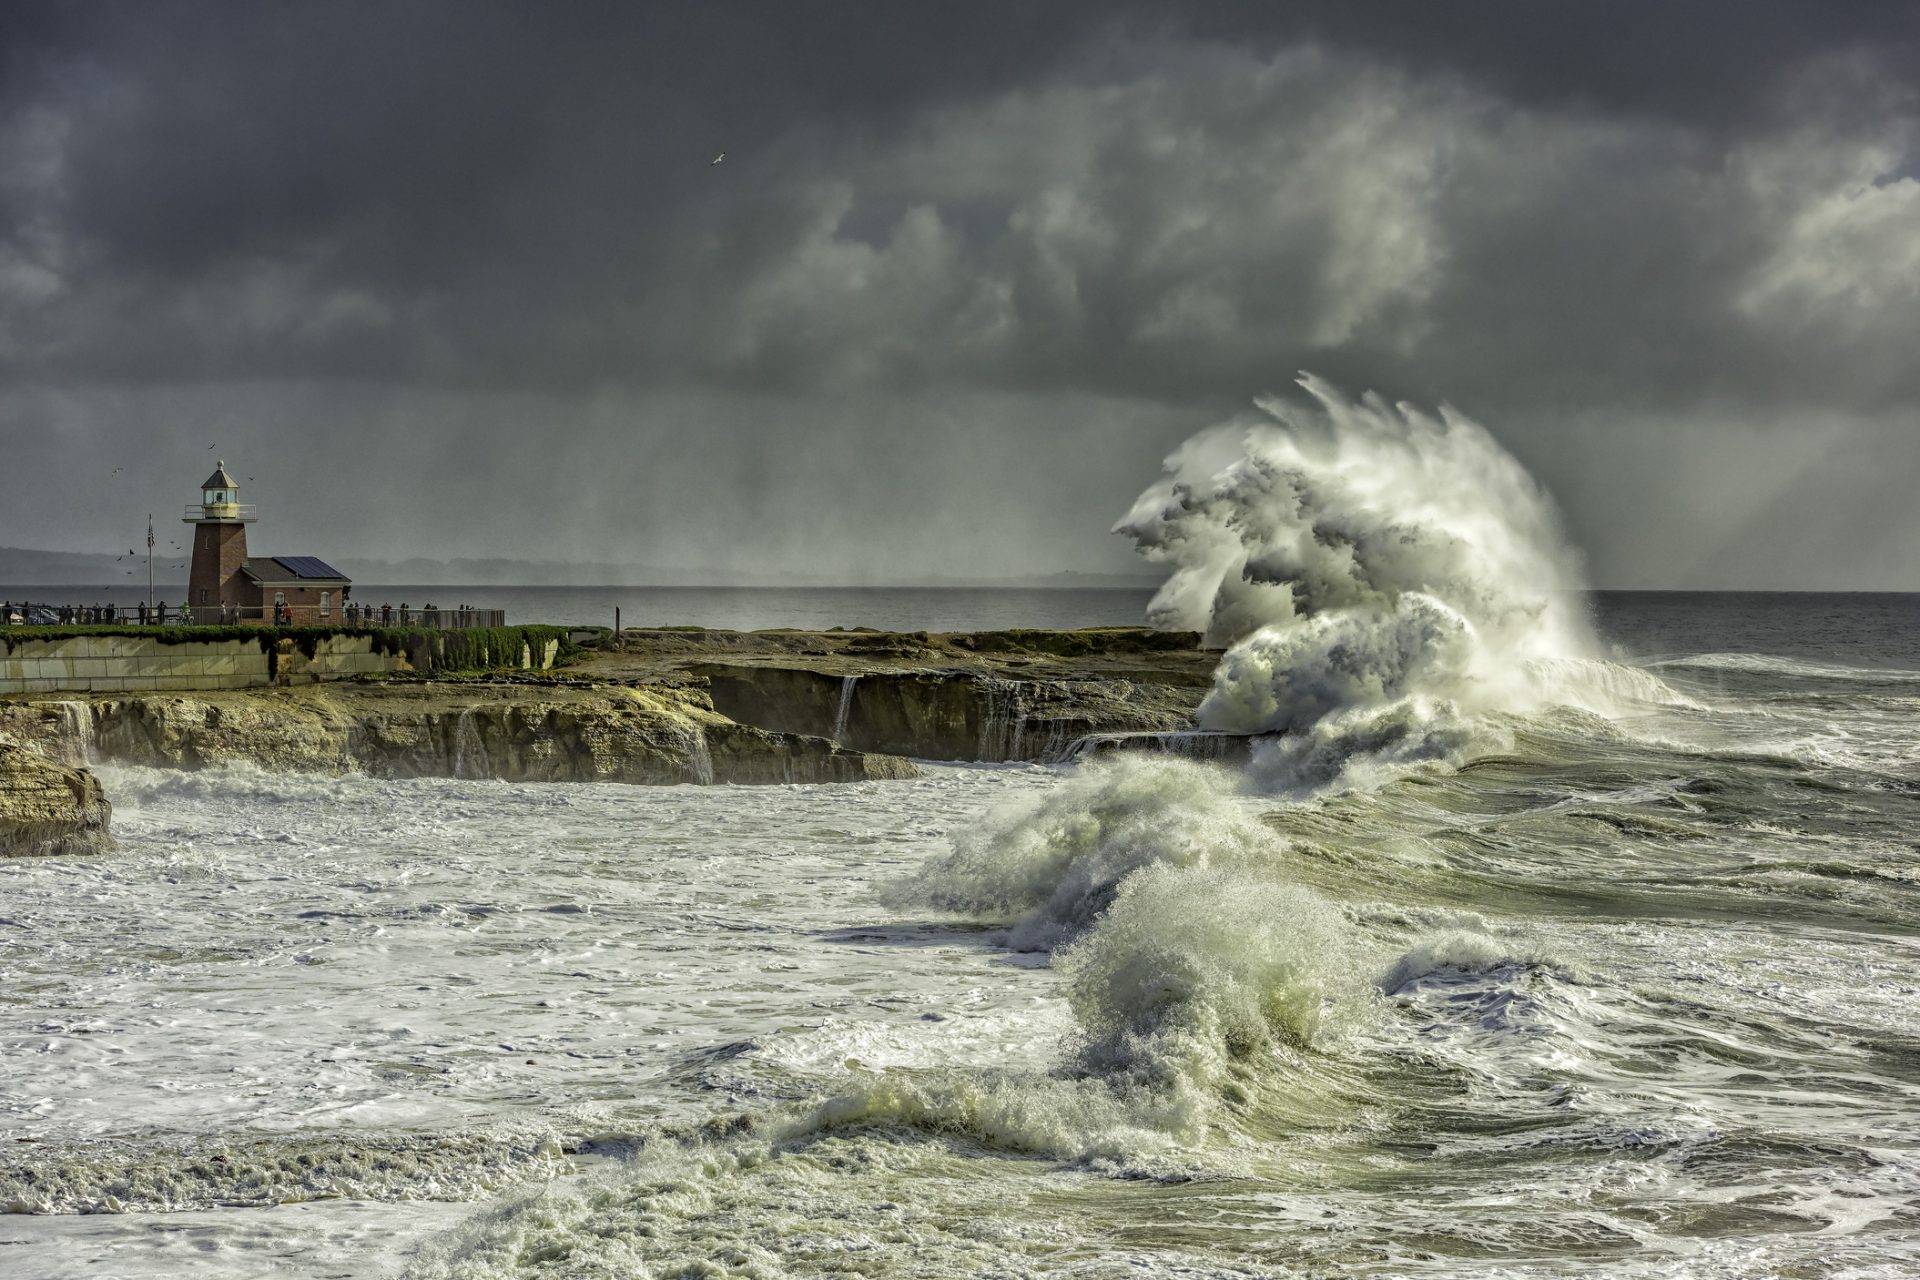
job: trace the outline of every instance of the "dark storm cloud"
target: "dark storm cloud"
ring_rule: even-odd
[[[1410,69],[1458,73],[1514,104],[1559,110],[1587,109],[1614,116],[1664,119],[1737,134],[1777,112],[1772,97],[1779,81],[1812,59],[1838,54],[1865,56],[1892,78],[1911,77],[1920,65],[1920,12],[1903,0],[1868,0],[1840,5],[1788,0],[1745,0],[1737,5],[1667,0],[1615,0],[1602,4],[1542,4],[1529,0],[1481,0],[1477,3],[1366,5],[1330,0],[1300,0],[1281,6],[1253,0],[1225,0],[1200,6],[1170,22],[1170,29],[1197,37],[1240,42],[1315,39],[1390,59]]]
[[[1299,357],[1432,394],[1436,365],[1456,372],[1452,395],[1485,394],[1524,364],[1558,396],[1593,376],[1664,394],[1763,375],[1772,396],[1815,368],[1860,395],[1912,393],[1898,370],[1779,358],[1804,335],[1759,308],[1741,312],[1805,203],[1843,185],[1892,181],[1910,146],[1913,107],[1886,72],[1911,53],[1911,10],[1862,6],[1837,21],[1808,6],[1754,5],[1732,29],[1700,8],[1477,6],[1470,22],[1432,6],[1207,6],[1181,17],[1056,6],[400,6],[152,4],[49,9],[12,40],[29,92],[10,112],[13,290],[6,352],[20,377],[338,376],[562,385],[603,378],[788,386],[860,382],[1058,385],[1188,399]],[[1844,158],[1772,201],[1753,170],[1808,123],[1795,98],[1819,108],[1805,150],[1884,150],[1882,164]]]
[[[1606,496],[1580,483],[1608,433],[1653,450],[1655,421],[1713,455],[1793,433],[1806,414],[1857,443],[1897,439],[1920,419],[1920,10],[1909,4],[1253,4],[439,4],[25,4],[0,13],[0,375],[66,407],[40,425],[13,410],[16,458],[75,427],[88,394],[122,416],[143,387],[253,388],[232,398],[304,422],[318,387],[387,388],[415,412],[415,430],[477,460],[510,456],[506,424],[471,405],[500,392],[536,397],[580,439],[606,397],[698,420],[730,459],[732,491],[766,499],[782,485],[770,396],[878,453],[920,447],[945,458],[946,479],[992,506],[999,480],[928,444],[947,430],[1001,438],[1062,432],[1129,402],[1126,456],[1144,455],[1305,365],[1339,382],[1476,411],[1557,486],[1603,569],[1631,576],[1651,553],[1607,528]],[[1093,529],[1132,495],[1062,496]],[[1756,455],[1724,468],[1729,490],[1767,477]],[[950,399],[980,408],[969,426],[941,410]],[[910,467],[883,482],[928,490]]]

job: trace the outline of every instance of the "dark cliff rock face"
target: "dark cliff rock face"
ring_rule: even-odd
[[[0,741],[0,856],[61,856],[102,852],[112,846],[109,831],[111,808],[94,776],[88,771],[62,765],[26,747]]]
[[[919,773],[908,761],[838,748],[826,740],[736,724],[717,714],[698,690],[486,688],[450,684],[393,688],[310,687],[305,689],[107,698],[12,716],[8,724],[48,755],[73,759],[89,750],[100,760],[165,768],[191,769],[232,762],[252,762],[270,770],[333,773],[356,770],[378,777],[448,777],[522,782],[727,783],[815,783],[907,778]]]
[[[631,783],[818,783],[913,777],[917,771],[904,757],[975,761],[1057,761],[1108,750],[1169,750],[1211,758],[1235,748],[1190,731],[1218,655],[1197,649],[1198,637],[1132,627],[1065,632],[1019,631],[944,634],[857,632],[627,632],[581,660],[566,679],[357,683],[224,692],[126,694],[0,701],[0,737],[34,745],[49,758],[74,766],[92,758],[175,769],[248,761],[272,770],[535,781],[613,781]]]
[[[941,759],[979,761],[1064,759],[1081,739],[1100,734],[1179,732],[1192,729],[1192,690],[1119,679],[1010,679],[962,671],[883,670],[845,677],[804,668],[741,664],[704,664],[691,670],[706,679],[715,710],[734,720],[777,731],[826,737],[854,750]]]

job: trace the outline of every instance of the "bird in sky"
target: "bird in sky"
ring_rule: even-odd
[[[710,167],[721,163],[725,158],[727,153],[723,150],[716,155],[710,163]]]

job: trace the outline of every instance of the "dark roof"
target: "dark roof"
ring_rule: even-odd
[[[203,490],[219,488],[231,489],[237,487],[236,483],[230,475],[226,472],[223,461],[217,463],[217,470],[202,485]]]
[[[243,563],[242,569],[256,581],[350,581],[344,575],[318,558],[309,555],[250,559]]]

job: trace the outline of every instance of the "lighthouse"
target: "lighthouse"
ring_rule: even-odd
[[[202,487],[202,503],[188,507],[182,521],[195,525],[187,601],[196,622],[218,621],[222,604],[238,604],[245,596],[253,594],[241,571],[248,557],[245,526],[257,519],[255,508],[238,502],[238,487],[221,461]]]

